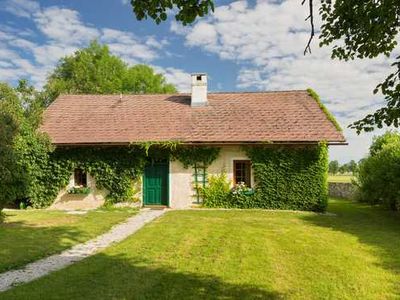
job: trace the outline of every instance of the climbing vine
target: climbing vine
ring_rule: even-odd
[[[328,163],[328,151],[326,143],[320,143],[319,145],[311,146],[283,147],[279,148],[264,146],[246,147],[246,153],[251,160],[256,184],[255,194],[249,198],[252,203],[249,207],[319,211],[324,211],[327,205],[328,191],[327,179]]]
[[[317,103],[328,119],[335,127],[338,131],[342,132],[342,129],[339,124],[335,118],[328,110],[325,106],[320,99],[319,95],[312,89],[308,87],[307,91],[309,94]]]
[[[193,178],[194,178],[193,187],[195,193],[193,195],[196,200],[195,203],[200,204],[203,197],[201,191],[205,188],[207,179],[207,168],[218,156],[220,152],[220,148],[207,146],[205,147],[187,146],[185,147],[180,147],[173,153],[174,157],[178,159],[183,164],[185,168],[192,167],[194,171]]]
[[[133,182],[143,171],[146,161],[146,157],[144,151],[135,147],[108,147],[104,148],[82,147],[76,147],[72,148],[57,148],[54,152],[50,153],[47,160],[41,162],[41,171],[37,175],[31,186],[30,200],[33,207],[46,207],[52,203],[61,189],[66,187],[75,168],[79,168],[91,175],[96,179],[96,186],[101,189],[105,189],[109,191],[106,200],[112,203],[122,201],[127,201],[132,199],[134,193]]]
[[[168,154],[172,151],[176,150],[178,146],[182,144],[181,142],[177,141],[145,141],[143,142],[131,143],[131,145],[136,146],[137,146],[145,151],[146,155],[149,156],[150,154],[150,149],[153,150],[153,154],[154,156],[154,151],[158,150],[162,150],[163,154],[163,155]]]
[[[229,191],[226,187],[230,185],[225,176],[211,176],[208,187],[202,190],[204,197],[203,205],[207,207],[242,208],[255,208],[278,209],[324,211],[327,205],[327,181],[328,159],[327,146],[324,142],[318,145],[309,146],[273,147],[269,145],[247,146],[243,148],[252,162],[252,167],[254,172],[255,190],[237,186]]]
[[[220,149],[211,147],[195,147],[182,145],[178,142],[145,142],[117,147],[59,147],[53,151],[39,157],[31,157],[32,164],[36,166],[30,182],[29,195],[29,201],[32,206],[37,208],[49,206],[56,198],[60,190],[68,185],[71,175],[76,168],[81,169],[95,178],[97,188],[109,190],[106,199],[107,203],[112,203],[132,200],[135,193],[134,181],[143,174],[146,163],[153,161],[168,159],[176,159],[180,161],[187,167],[199,164],[209,165],[218,155]]]
[[[175,152],[174,151],[172,156],[179,160],[183,164],[185,168],[198,166],[200,165],[204,167],[208,167],[218,156],[220,152],[220,148],[216,147],[206,146],[198,147],[200,146],[184,146],[182,147],[178,147]]]

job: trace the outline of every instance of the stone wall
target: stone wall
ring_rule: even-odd
[[[345,183],[329,182],[329,196],[332,197],[341,198],[352,199],[354,196],[356,191],[356,187],[351,183]]]

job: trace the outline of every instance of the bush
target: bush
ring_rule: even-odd
[[[230,192],[230,183],[227,179],[226,173],[222,173],[218,175],[210,175],[208,178],[208,184],[204,187],[200,188],[199,192],[203,200],[203,206],[211,208],[212,207],[230,207],[227,202]]]
[[[228,199],[227,198],[230,207],[237,208],[252,208],[253,206],[254,191],[253,189],[248,187],[243,183],[239,183],[231,189]]]
[[[375,138],[373,143],[370,148],[369,156],[361,161],[356,176],[356,183],[358,187],[358,191],[356,196],[359,201],[368,203],[373,205],[380,204],[389,209],[400,211],[400,134],[392,132],[388,132],[380,137]]]
[[[239,184],[231,189],[230,186],[230,182],[228,181],[226,173],[222,173],[218,175],[213,175],[209,176],[207,186],[200,189],[200,194],[203,200],[203,206],[210,208],[253,208],[253,200],[254,190],[248,187],[244,184]]]

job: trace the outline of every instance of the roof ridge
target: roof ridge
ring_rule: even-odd
[[[213,91],[207,93],[209,94],[256,94],[277,93],[300,93],[298,92],[308,93],[306,89],[300,89],[296,90],[284,90],[266,91],[268,90],[262,91]],[[190,91],[185,93],[171,93],[173,94],[165,93],[167,94],[160,93],[138,94],[122,94],[122,96],[185,96],[190,95]],[[60,94],[59,97],[64,96],[120,96],[119,92],[118,94]]]

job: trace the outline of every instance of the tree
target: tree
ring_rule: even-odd
[[[400,145],[400,134],[394,131],[387,131],[386,133],[380,136],[375,136],[371,145],[369,149],[370,156],[374,156],[386,146],[386,145],[399,143]]]
[[[358,189],[358,200],[373,204],[381,204],[390,209],[395,210],[400,210],[400,133],[389,132],[379,137],[376,137],[370,149],[369,155],[359,163],[358,169],[356,174]]]
[[[321,0],[321,6],[319,11],[322,21],[320,36],[320,46],[332,46],[332,59],[346,60],[374,58],[382,54],[388,56],[392,53],[397,45],[396,39],[400,29],[400,1],[396,0]],[[185,25],[189,24],[195,21],[197,17],[201,17],[214,10],[214,0],[155,0],[149,1],[131,0],[133,11],[139,21],[148,17],[154,19],[157,24],[167,19],[167,12],[172,11],[175,15],[175,19]],[[372,131],[375,127],[382,128],[384,124],[388,126],[392,125],[396,127],[400,127],[400,56],[397,56],[393,64],[394,70],[386,79],[375,88],[374,93],[382,92],[387,104],[375,112],[366,116],[361,120],[355,122],[348,127],[356,129],[357,133],[364,131]],[[315,34],[314,16],[313,5],[315,0],[302,0],[302,4],[308,3],[309,15],[306,20],[310,22],[311,28],[310,38],[303,53],[311,52],[311,42]]]
[[[73,55],[62,58],[55,70],[51,73],[45,86],[46,97],[44,104],[47,106],[61,93],[89,94],[146,93],[176,93],[175,86],[166,83],[165,78],[160,74],[156,74],[151,67],[144,65],[135,65],[130,67],[118,57],[111,54],[107,45],[101,45],[96,41],[92,41],[88,47],[76,51]]]
[[[48,153],[52,148],[46,135],[37,130],[40,124],[42,108],[42,94],[36,91],[33,87],[28,85],[26,81],[22,80],[15,89],[4,83],[0,83],[0,192],[0,214],[5,205],[16,200],[27,198],[32,192],[32,181],[35,177],[40,167],[35,161],[46,158]]]
[[[339,169],[339,164],[337,160],[336,160],[329,162],[329,173],[334,175],[338,173]]]
[[[340,166],[339,169],[339,173],[343,174],[349,172],[349,169],[347,164],[344,164]]]
[[[22,168],[18,164],[18,155],[14,148],[23,118],[23,109],[14,90],[6,84],[0,82],[0,192],[0,214],[5,205],[11,201],[23,195],[25,186],[24,175]],[[2,219],[0,215],[0,221]]]
[[[167,20],[167,11],[176,9],[175,19],[185,25],[189,24],[194,22],[197,17],[201,17],[207,15],[210,11],[214,11],[214,0],[161,0],[155,1],[131,0],[131,4],[134,12],[138,20],[142,20],[148,17],[152,18],[158,24],[162,21]]]
[[[131,67],[127,69],[124,75],[122,85],[122,91],[126,93],[133,93],[138,94],[145,93],[176,93],[176,88],[171,84],[166,83],[164,76],[160,74],[156,74],[152,68],[146,65],[139,64]]]
[[[47,154],[51,149],[50,143],[46,135],[37,131],[41,117],[41,93],[37,92],[33,87],[28,85],[26,81],[20,81],[16,89],[4,83],[0,83],[0,192],[0,216],[2,210],[7,204],[16,200],[28,197],[31,191],[31,184],[40,166],[34,162],[47,156]]]
[[[352,173],[353,174],[354,174],[357,168],[357,163],[353,160],[351,160],[347,165],[348,167],[348,171]]]

